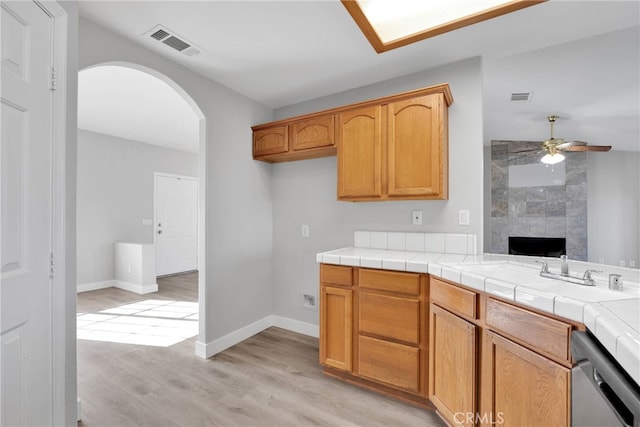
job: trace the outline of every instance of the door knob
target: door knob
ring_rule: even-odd
[[[158,234],[162,234],[162,230],[158,230],[157,233]]]

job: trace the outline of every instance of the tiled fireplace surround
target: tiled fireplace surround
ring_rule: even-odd
[[[492,141],[491,146],[491,253],[508,253],[508,236],[537,237],[566,237],[566,248],[568,258],[576,260],[587,260],[587,194],[586,153],[573,152],[566,155],[565,163],[566,173],[565,185],[518,187],[509,187],[508,166],[538,163],[543,154],[537,153],[520,157],[514,152],[532,148],[540,148],[540,142],[515,141]]]

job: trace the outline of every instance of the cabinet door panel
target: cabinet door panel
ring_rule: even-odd
[[[420,352],[417,348],[363,336],[359,336],[358,342],[359,348],[358,355],[358,368],[360,376],[377,381],[415,393],[419,393],[419,358]]]
[[[338,197],[366,197],[381,196],[382,192],[381,159],[382,154],[381,137],[381,106],[371,106],[339,114],[338,129]]]
[[[379,295],[366,292],[360,292],[358,314],[359,312],[359,332],[366,333],[396,340],[415,345],[419,345],[419,338],[420,302],[415,299],[402,298],[384,295]]]
[[[253,156],[255,157],[273,154],[283,153],[288,151],[288,126],[277,126],[275,127],[255,131],[253,135]]]
[[[291,124],[291,134],[293,150],[301,150],[335,145],[335,138],[334,115],[328,115],[317,117]]]
[[[332,367],[351,372],[352,366],[352,311],[353,291],[346,289],[327,286],[321,286],[320,305],[320,363]]]
[[[388,122],[387,127],[388,149],[388,195],[393,196],[437,196],[443,193],[442,187],[444,178],[443,171],[444,139],[442,120],[443,98],[442,94],[433,94],[409,100],[390,103],[388,107]]]
[[[570,370],[511,341],[491,332],[487,331],[485,337],[484,363],[489,364],[486,370],[490,391],[482,398],[486,400],[485,415],[502,425],[527,426],[569,426],[570,384]]]
[[[473,426],[476,412],[477,344],[477,331],[478,327],[447,311],[431,303],[429,345],[429,397],[445,419],[452,425],[468,425]]]

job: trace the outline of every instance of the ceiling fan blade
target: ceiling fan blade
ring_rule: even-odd
[[[556,148],[559,150],[565,150],[569,147],[578,146],[584,146],[589,145],[585,142],[581,141],[570,141],[559,144]]]
[[[596,151],[605,152],[611,150],[611,146],[586,145],[585,145],[577,145],[566,148],[563,151],[579,152],[588,151]]]

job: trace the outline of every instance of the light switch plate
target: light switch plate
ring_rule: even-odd
[[[301,233],[302,237],[308,238],[309,236],[309,225],[303,224],[301,227]]]
[[[459,213],[459,225],[466,226],[470,225],[470,214],[469,210],[460,210]]]

